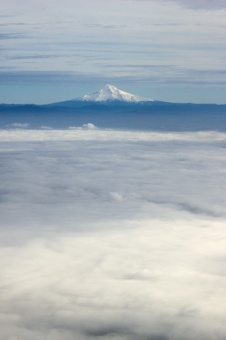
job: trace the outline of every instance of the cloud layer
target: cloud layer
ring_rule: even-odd
[[[226,159],[225,155],[226,135],[215,132],[195,133],[147,133],[123,131],[105,131],[94,129],[91,123],[83,128],[64,131],[54,131],[10,130],[0,131],[1,179],[0,278],[0,334],[2,339],[33,340],[111,339],[120,340],[160,340],[225,339],[226,334],[225,317],[225,264],[226,252],[225,175]]]

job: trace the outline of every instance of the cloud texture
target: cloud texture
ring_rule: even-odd
[[[122,340],[194,340],[226,339],[225,315],[226,304],[225,293],[226,224],[225,203],[226,135],[215,132],[195,133],[149,133],[122,131],[104,131],[96,129],[90,123],[82,128],[63,131],[0,130],[1,179],[0,278],[0,335],[2,339],[13,340],[73,340],[109,339]]]

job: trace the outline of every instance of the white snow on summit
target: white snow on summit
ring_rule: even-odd
[[[154,100],[144,98],[130,93],[125,92],[121,90],[120,90],[114,86],[108,84],[103,88],[99,91],[92,94],[86,95],[80,98],[78,100],[100,102],[113,101],[134,102],[136,103],[139,102],[152,101]]]

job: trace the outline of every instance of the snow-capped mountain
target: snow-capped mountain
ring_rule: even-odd
[[[107,84],[106,86],[99,91],[92,94],[85,95],[77,99],[82,101],[99,102],[104,102],[113,101],[128,102],[132,103],[145,102],[149,102],[154,100],[144,98],[121,90],[112,85]]]

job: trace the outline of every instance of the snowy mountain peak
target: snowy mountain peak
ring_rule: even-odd
[[[80,98],[79,99],[83,101],[102,102],[112,101],[131,102],[137,103],[138,102],[152,101],[154,100],[144,98],[118,89],[118,88],[112,85],[108,84],[99,91],[92,94],[86,95]]]

